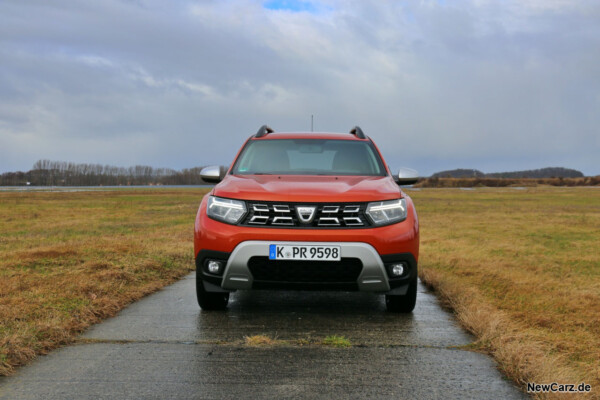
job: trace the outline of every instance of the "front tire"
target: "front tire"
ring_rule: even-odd
[[[204,287],[203,282],[201,278],[197,276],[196,279],[196,289],[197,299],[198,303],[202,310],[222,310],[226,309],[229,299],[229,292],[208,292]]]
[[[411,313],[414,309],[416,304],[417,292],[417,278],[415,275],[414,279],[411,279],[406,295],[385,295],[386,307],[388,312],[400,313]]]

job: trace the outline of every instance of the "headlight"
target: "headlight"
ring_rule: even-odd
[[[231,224],[237,224],[246,213],[247,209],[245,203],[242,201],[227,199],[211,196],[208,198],[207,213],[208,216],[214,219]]]
[[[366,213],[374,224],[377,226],[390,224],[402,221],[407,217],[406,199],[402,198],[397,200],[368,203]]]

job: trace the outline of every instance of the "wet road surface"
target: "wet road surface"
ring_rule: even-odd
[[[433,295],[420,286],[417,307],[411,316],[386,313],[383,297],[365,293],[275,292],[239,292],[232,294],[228,312],[201,312],[195,300],[194,273],[181,281],[128,307],[117,316],[92,328],[82,337],[85,342],[58,350],[19,370],[14,376],[0,379],[0,399],[129,399],[322,398],[409,398],[413,399],[464,398],[481,399],[490,398],[521,399],[527,397],[498,373],[494,362],[486,356],[459,348],[473,339],[458,327],[452,316],[441,309]],[[330,335],[346,336],[353,345],[349,348],[333,348],[315,344],[299,345],[299,340],[318,342]],[[266,335],[281,341],[273,346],[250,347],[244,343],[244,337],[253,335]]]

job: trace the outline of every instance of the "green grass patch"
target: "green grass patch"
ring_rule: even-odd
[[[352,345],[349,339],[348,339],[343,336],[334,335],[330,335],[323,339],[322,344],[326,346],[334,347],[339,348],[347,348],[352,346]]]

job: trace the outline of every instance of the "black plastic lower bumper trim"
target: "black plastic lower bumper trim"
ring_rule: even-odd
[[[221,261],[226,264],[231,254],[227,252],[222,252],[210,250],[202,250],[197,253],[196,259],[196,270],[197,276],[201,277],[202,280],[221,287],[222,280],[222,276],[218,275],[211,274],[204,268],[205,260],[209,259]]]

